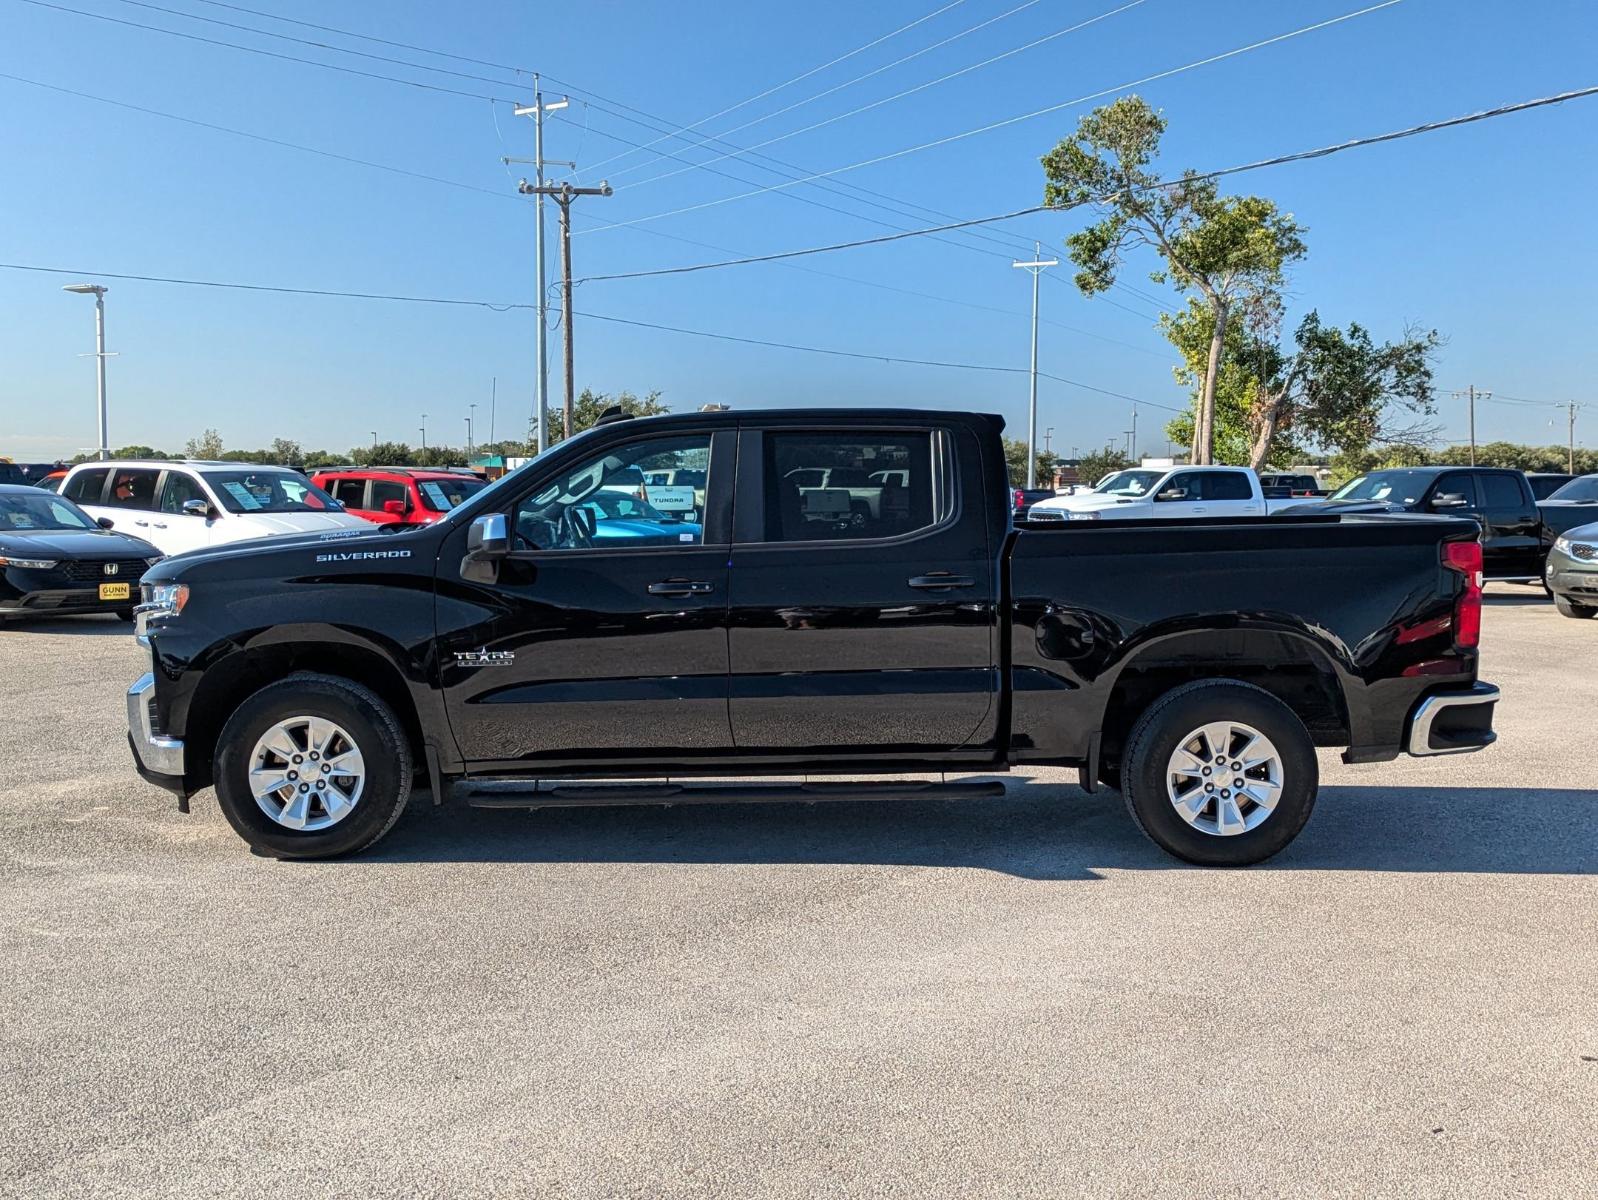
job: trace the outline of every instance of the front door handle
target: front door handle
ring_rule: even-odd
[[[929,574],[910,578],[907,582],[909,587],[924,590],[949,590],[974,586],[975,581],[972,577],[954,575],[948,572],[935,572]]]
[[[648,584],[647,591],[650,595],[671,596],[684,596],[710,593],[713,589],[712,584],[706,581],[694,581],[678,579],[674,579]]]

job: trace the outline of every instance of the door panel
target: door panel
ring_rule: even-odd
[[[1484,521],[1496,550],[1496,568],[1486,567],[1485,574],[1511,577],[1540,577],[1544,554],[1539,513],[1523,478],[1511,474],[1483,473],[1477,479]]]
[[[707,433],[609,444],[588,440],[597,450],[532,481],[504,510],[519,538],[492,584],[467,580],[460,571],[467,530],[464,526],[447,539],[439,562],[439,669],[453,732],[463,758],[470,763],[545,769],[564,764],[625,772],[627,763],[673,763],[725,752],[732,745],[727,709],[728,516],[717,504],[718,495],[730,492],[736,435]],[[671,470],[684,462],[708,473],[707,522],[703,525],[663,515],[610,480],[631,478],[642,465]]]
[[[150,537],[166,554],[176,554],[207,547],[211,544],[212,518],[183,513],[182,505],[189,500],[199,500],[209,505],[213,503],[196,478],[184,471],[169,470],[164,473],[157,499],[158,510],[150,519],[158,524],[159,537]]]
[[[807,750],[896,757],[946,753],[991,742],[996,728],[995,617],[997,574],[987,541],[979,448],[973,435],[917,430],[840,430],[819,438],[813,430],[745,432],[739,455],[739,541],[733,546],[730,614],[731,710],[735,743],[740,753],[784,755]],[[875,494],[858,482],[889,469],[910,471],[908,488],[900,488],[898,475]],[[971,442],[952,454],[955,435]],[[816,485],[816,468],[832,472]]]

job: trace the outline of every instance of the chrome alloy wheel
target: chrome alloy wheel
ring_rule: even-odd
[[[1167,792],[1176,812],[1194,829],[1213,836],[1234,836],[1257,828],[1269,818],[1283,792],[1284,775],[1281,755],[1268,737],[1256,729],[1240,722],[1218,721],[1205,724],[1185,737],[1171,755],[1167,769]]]
[[[333,722],[317,716],[290,717],[270,727],[257,742],[250,756],[249,789],[258,806],[274,823],[290,829],[312,832],[329,828],[348,816],[360,798],[368,772],[360,750],[349,734]]]

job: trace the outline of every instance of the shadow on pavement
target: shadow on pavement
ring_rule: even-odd
[[[0,634],[24,633],[87,636],[121,636],[131,640],[133,636],[133,622],[108,613],[85,613],[81,614],[32,617],[0,617]]]
[[[1543,606],[1552,606],[1552,599],[1538,587],[1537,589],[1528,588],[1515,592],[1484,593],[1483,600],[1485,607]]]
[[[867,864],[978,868],[1039,880],[1093,880],[1104,869],[1197,869],[1164,854],[1136,830],[1117,793],[1086,794],[1071,786],[1012,783],[1004,800],[819,803],[544,809],[531,812],[434,806],[419,798],[389,837],[355,862],[689,863],[708,864]],[[1598,790],[1360,787],[1328,786],[1303,834],[1285,852],[1254,870],[1328,870],[1588,874],[1598,871]]]

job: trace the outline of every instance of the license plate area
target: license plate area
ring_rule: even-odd
[[[130,583],[103,583],[98,586],[98,596],[100,600],[125,600],[130,598]]]

